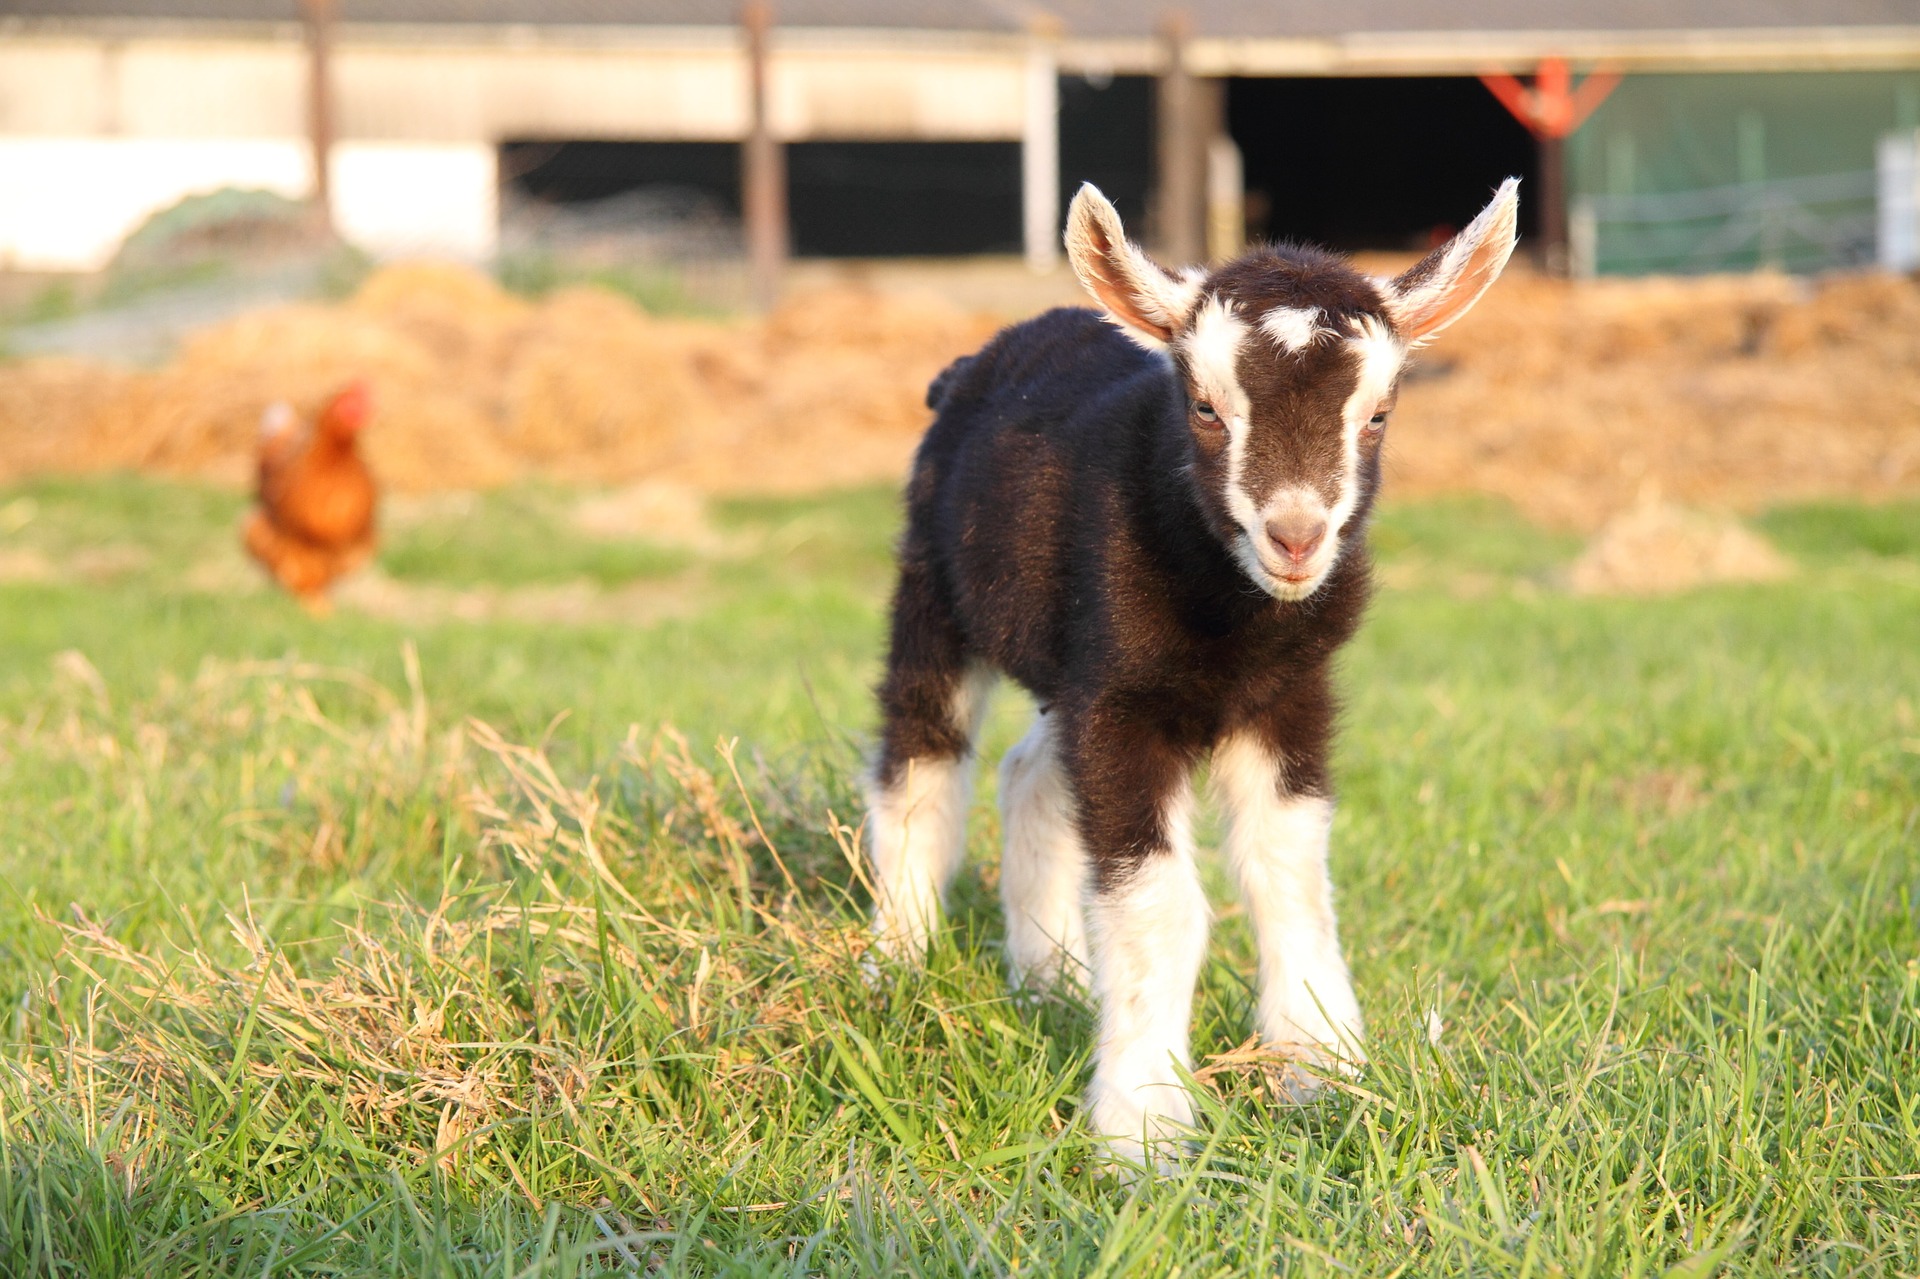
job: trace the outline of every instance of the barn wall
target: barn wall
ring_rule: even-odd
[[[719,31],[702,38],[588,48],[499,43],[401,43],[342,38],[334,51],[338,135],[346,139],[491,142],[510,137],[628,140],[733,140],[745,130],[744,62],[732,33]],[[0,45],[0,136],[297,137],[305,128],[305,59],[296,32],[242,39],[11,37]],[[776,130],[792,140],[852,139],[1010,141],[1022,136],[1025,66],[1020,49],[920,46],[780,49],[773,73],[771,106]]]
[[[496,144],[508,139],[734,142],[746,128],[746,68],[732,31],[664,31],[654,40],[618,39],[571,45],[555,38],[458,41],[442,33],[390,32],[378,38],[347,28],[335,45],[334,221],[350,240],[378,253],[426,250],[478,257],[491,252],[497,238]],[[313,188],[306,146],[306,56],[299,29],[281,26],[242,36],[93,36],[12,32],[0,46],[0,263],[39,269],[93,269],[104,263],[141,219],[183,197],[226,186],[268,189],[299,198]],[[1025,53],[1018,44],[971,41],[865,41],[826,46],[801,40],[777,49],[770,104],[776,132],[795,142],[907,141],[1005,144],[1020,139],[1024,125]]]

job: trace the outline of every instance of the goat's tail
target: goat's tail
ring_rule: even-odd
[[[975,356],[959,357],[938,373],[928,386],[925,398],[926,407],[937,413],[943,409],[956,382],[974,362]]]

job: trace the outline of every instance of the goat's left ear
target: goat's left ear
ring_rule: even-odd
[[[1487,207],[1460,233],[1401,275],[1385,283],[1388,308],[1401,338],[1411,346],[1421,344],[1464,315],[1501,273],[1511,254],[1517,238],[1518,178],[1508,178]]]
[[[1087,182],[1075,196],[1068,213],[1065,242],[1069,260],[1082,284],[1139,344],[1155,349],[1163,347],[1183,324],[1198,297],[1198,278],[1176,278],[1127,240],[1117,212],[1097,188]]]

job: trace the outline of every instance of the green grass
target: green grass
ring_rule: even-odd
[[[1830,558],[1858,553],[1882,557],[1920,557],[1920,502],[1908,501],[1867,506],[1836,503],[1814,503],[1769,512],[1761,521],[1764,530],[1790,552]]]
[[[563,504],[561,496],[537,489],[501,491],[476,499],[470,509],[460,509],[408,523],[387,533],[381,561],[386,571],[398,579],[466,585],[485,583],[521,585],[579,579],[610,587],[637,580],[667,577],[690,567],[693,559],[683,550],[639,540],[590,539],[556,534]]]
[[[1374,1061],[1357,1085],[1303,1109],[1273,1104],[1257,1071],[1214,1073],[1198,1154],[1179,1177],[1128,1186],[1102,1177],[1078,1115],[1091,1018],[1071,994],[1032,1007],[1007,998],[997,955],[992,771],[983,769],[969,866],[928,969],[856,976],[864,895],[848,856],[895,513],[885,492],[721,506],[700,549],[592,540],[570,530],[564,492],[509,493],[395,528],[386,571],[411,587],[593,583],[665,593],[675,607],[646,622],[316,620],[232,575],[233,495],[113,478],[0,489],[0,567],[0,591],[0,1275],[1141,1274],[1883,1275],[1920,1273],[1920,715],[1920,564],[1913,507],[1775,511],[1763,523],[1803,565],[1793,581],[1648,600],[1576,599],[1555,585],[1574,544],[1480,501],[1390,508],[1377,537],[1388,585],[1347,656],[1334,875]],[[1251,945],[1244,917],[1210,868],[1221,916],[1196,1010],[1196,1059],[1232,1050],[1249,1032]],[[991,754],[1022,731],[1022,699],[1003,696],[986,730]]]
[[[620,295],[649,312],[658,315],[718,316],[727,310],[691,291],[681,272],[668,265],[635,262],[620,264],[584,264],[555,253],[535,250],[503,255],[494,271],[503,288],[535,299],[565,287],[592,285]]]

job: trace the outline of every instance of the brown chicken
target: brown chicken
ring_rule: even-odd
[[[310,429],[300,429],[289,406],[277,403],[264,415],[259,448],[257,506],[244,527],[247,551],[311,611],[324,614],[331,607],[325,591],[333,581],[365,564],[375,550],[377,491],[373,477],[357,451],[356,439],[372,414],[372,396],[365,383],[356,381],[334,395],[321,409]]]

